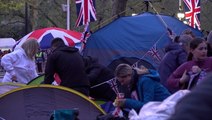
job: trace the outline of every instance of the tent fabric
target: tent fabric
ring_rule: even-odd
[[[97,105],[87,97],[80,93],[74,90],[64,87],[60,86],[44,85],[40,85],[38,86],[27,86],[19,88],[13,91],[7,92],[7,94],[1,95],[0,96],[0,117],[1,117],[8,120],[46,120],[50,119],[51,115],[53,114],[54,110],[60,110],[67,109],[65,110],[78,109],[79,111],[78,119],[82,120],[92,120],[96,119],[97,116],[101,114],[105,114],[105,112]]]
[[[33,79],[29,82],[28,81],[27,85],[37,85],[41,84],[44,80],[45,74],[41,74],[43,75],[40,75],[37,77]]]
[[[18,88],[25,86],[25,84],[11,83],[12,82],[8,83],[0,83],[0,95],[5,94],[5,93]]]
[[[82,33],[71,30],[61,29],[63,28],[51,27],[47,27],[49,28],[44,28],[35,30],[29,33],[19,40],[15,46],[15,48],[19,48],[24,42],[30,38],[34,38],[38,40],[41,49],[46,49],[50,48],[51,44],[51,43],[53,39],[58,37],[62,39],[67,46],[74,46],[78,48],[81,44],[81,40]]]
[[[8,48],[6,49],[11,48],[16,44],[16,41],[12,38],[0,38],[0,48],[6,48],[4,49]]]
[[[138,64],[135,66],[139,66],[142,65],[146,67],[147,68],[151,69],[155,69],[153,65],[150,63],[144,60],[133,57],[122,57],[120,58],[115,60],[108,65],[108,66],[110,69],[115,70],[115,69],[119,64],[124,63],[131,65],[136,64],[134,63]]]
[[[171,16],[162,15],[158,15],[153,13],[146,12],[136,16],[125,17],[121,17],[111,23],[100,29],[94,33],[89,37],[84,50],[84,56],[98,57],[100,63],[107,66],[113,61],[122,57],[134,57],[145,60],[150,63],[156,68],[157,68],[164,54],[164,48],[167,44],[171,42],[171,40],[169,37],[167,28],[169,28],[174,34],[179,35],[186,29],[191,29],[193,33],[197,36],[203,36],[200,31],[191,27],[187,25],[175,18]]]

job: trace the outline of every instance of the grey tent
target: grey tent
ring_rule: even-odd
[[[9,82],[7,83],[0,83],[0,95],[12,90],[18,88],[25,86],[25,84],[21,84]]]
[[[79,111],[79,115],[78,118],[81,120],[95,120],[97,116],[101,114],[105,114],[105,113],[102,109],[86,96],[72,89],[60,86],[44,85],[37,85],[35,86],[26,86],[18,88],[14,90],[10,91],[5,94],[0,95],[0,117],[1,117],[7,120],[49,120],[54,110],[67,110],[76,109],[76,107]]]

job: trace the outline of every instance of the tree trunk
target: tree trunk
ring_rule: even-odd
[[[126,7],[127,3],[127,0],[112,0],[112,16],[120,17],[121,16],[125,16]]]
[[[30,3],[30,10],[31,8],[30,13],[30,20],[31,26],[32,28],[30,29],[34,30],[38,28],[39,28],[38,23],[39,16],[38,11],[39,6],[41,2],[41,0],[32,0]]]

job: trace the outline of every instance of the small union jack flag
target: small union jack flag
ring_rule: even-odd
[[[105,82],[108,83],[115,93],[118,94],[119,93],[118,86],[116,80],[116,78],[112,78],[114,79],[111,79]]]
[[[185,14],[185,18],[189,20],[189,24],[191,27],[200,29],[200,10],[201,12],[200,5],[200,0],[183,0],[184,2]]]
[[[85,27],[80,40],[82,43],[80,49],[80,51],[81,53],[84,49],[88,38],[91,34],[90,35],[89,24],[88,22],[85,26]]]
[[[94,3],[93,0],[76,0],[76,4],[77,12],[78,17],[75,25],[76,27],[87,24],[88,22],[95,21],[97,20],[96,16],[96,12],[94,7]]]
[[[84,29],[83,33],[81,37],[81,41],[86,43],[87,38],[91,35],[90,34],[89,22],[87,22],[84,28]]]
[[[157,61],[161,61],[161,58],[156,47],[156,45],[155,43],[152,47],[147,53],[157,60]]]

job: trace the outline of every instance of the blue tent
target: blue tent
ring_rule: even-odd
[[[141,59],[152,64],[156,69],[160,62],[160,61],[164,54],[164,48],[167,44],[171,42],[171,40],[169,37],[167,28],[171,30],[174,34],[179,35],[186,29],[191,29],[193,33],[197,36],[203,36],[199,30],[191,28],[190,26],[186,25],[177,19],[171,16],[159,15],[152,13],[147,12],[136,16],[122,17],[116,20],[92,34],[89,38],[84,51],[84,56],[88,56],[97,57],[100,63],[106,66],[110,65],[114,61],[123,57]]]

